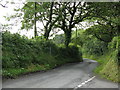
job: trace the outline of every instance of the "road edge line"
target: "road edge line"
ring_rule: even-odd
[[[76,90],[76,89],[81,87],[95,78],[97,76],[93,76],[93,77],[89,79],[78,85],[73,89]]]

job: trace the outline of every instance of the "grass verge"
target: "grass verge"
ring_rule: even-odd
[[[103,78],[105,78],[114,82],[120,82],[119,78],[120,72],[119,73],[118,69],[119,71],[117,61],[116,52],[114,51],[115,52],[110,52],[106,54],[101,56],[87,55],[83,55],[84,58],[88,58],[91,59],[96,60],[99,64],[97,68],[95,68],[94,72],[99,75]]]

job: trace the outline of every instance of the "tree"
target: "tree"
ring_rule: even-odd
[[[57,24],[55,26],[60,28],[64,31],[65,35],[65,45],[67,48],[71,40],[71,33],[73,29],[74,27],[75,29],[75,25],[81,23],[79,22],[85,21],[83,20],[91,14],[91,10],[93,9],[89,8],[89,5],[85,2],[73,2],[75,3],[69,2],[62,2],[59,4],[60,8],[59,7],[60,12],[59,14],[61,15],[59,20]]]
[[[5,4],[3,4],[3,0],[0,0],[0,6],[4,7],[2,8],[7,8],[8,1],[5,2]]]
[[[26,3],[22,9],[24,13],[24,17],[22,23],[22,25],[23,23],[22,28],[26,28],[27,29],[32,28],[33,24],[35,28],[35,32],[37,32],[36,27],[37,20],[38,21],[42,22],[42,23],[44,27],[44,36],[46,40],[48,40],[49,34],[52,29],[53,25],[56,23],[59,18],[59,15],[57,18],[57,15],[52,14],[55,12],[54,5],[55,7],[55,3],[53,2],[49,3],[51,2],[38,2],[32,3],[34,2],[30,2]],[[34,7],[35,5],[35,11],[34,9],[33,5]],[[33,11],[30,10],[33,9]]]
[[[99,2],[95,3],[91,3],[93,4],[90,6],[94,7],[93,10],[91,17],[95,19],[96,22],[97,20],[96,24],[97,23],[101,26],[103,26],[101,27],[107,26],[108,29],[109,27],[109,32],[111,32],[112,36],[115,36],[119,34],[120,32],[119,31],[120,23],[119,18],[120,20],[119,12],[120,14],[119,9],[119,7],[120,3],[118,2],[110,3],[112,2],[103,3],[99,3],[101,2],[97,3]]]
[[[36,14],[37,16],[36,9],[37,9],[36,4],[38,3],[34,2],[35,7],[34,5],[35,9],[34,14],[34,28],[35,38],[37,35],[37,33],[36,22],[37,24],[36,19]]]
[[[95,25],[89,28],[85,31],[86,35],[92,35],[98,39],[107,43],[111,42],[111,41],[114,36],[115,35],[111,32],[110,27],[111,26],[106,25],[102,26],[104,25]]]
[[[46,23],[44,27],[45,27],[45,31],[44,36],[47,41],[49,36],[51,30],[52,30],[55,23],[59,20],[59,16],[61,15],[57,14],[59,15],[55,14],[56,10],[54,9],[55,5],[54,1],[53,3],[52,1],[50,4],[50,9],[51,10],[47,9],[49,13],[48,15],[47,13],[48,21],[46,17],[43,18],[45,18],[44,21],[46,19],[47,22]],[[57,13],[58,13],[58,12],[57,11]]]
[[[39,8],[39,11],[37,10],[37,12],[36,13],[39,13],[39,15],[37,14],[38,16],[37,16],[37,19],[39,21],[40,20],[43,24],[44,25],[44,28],[45,30],[44,30],[45,32],[44,32],[44,36],[46,40],[48,39],[51,30],[55,28],[59,28],[64,31],[65,34],[65,46],[68,47],[69,44],[71,40],[71,33],[74,27],[75,28],[75,25],[80,23],[79,22],[82,22],[86,17],[90,16],[91,12],[92,9],[89,7],[88,3],[85,2],[74,2],[73,4],[72,2],[61,2],[61,3],[57,3],[57,2],[46,3],[44,2],[44,3],[39,3],[37,5],[38,8]],[[26,5],[24,6],[24,9],[25,11],[24,12],[26,12],[26,14],[24,15],[26,17],[27,16],[27,18],[24,18],[26,22],[25,22],[27,25],[30,25],[26,23],[26,22],[30,23],[30,21],[29,20],[32,20],[33,16],[31,10],[27,10],[28,8],[25,8],[26,7]],[[32,4],[30,3],[27,4],[27,6],[30,5],[32,7]],[[30,13],[29,15],[27,14]],[[28,21],[26,21],[27,19]],[[23,25],[24,25],[24,22]],[[47,6],[45,7],[45,6]],[[31,15],[29,16],[29,15]],[[31,12],[31,13],[30,12]],[[28,15],[28,16],[27,16]],[[32,25],[32,24],[31,24]]]
[[[37,21],[37,10],[38,10],[37,6],[37,2],[29,2],[25,4],[24,5],[22,8],[23,9],[18,9],[24,12],[23,20],[22,21],[22,25],[21,29],[27,29],[27,30],[32,28],[34,25],[34,35],[36,38],[37,34],[37,25],[36,27]]]
[[[104,25],[109,27],[109,31],[113,34],[113,33],[115,34],[119,27],[119,21],[117,17],[118,17],[118,3],[101,3],[83,2],[59,2],[61,3],[55,2],[37,2],[35,3],[31,2],[27,2],[22,9],[24,13],[24,17],[22,23],[23,21],[23,28],[27,27],[28,28],[32,28],[34,24],[35,28],[36,26],[37,21],[39,21],[43,23],[44,29],[44,36],[47,41],[50,35],[49,35],[52,30],[55,29],[59,28],[64,31],[65,35],[65,45],[67,48],[71,40],[71,33],[73,29],[74,29],[76,25],[85,20],[89,20],[94,19],[94,21],[97,21],[98,25],[99,23],[101,27],[104,27]],[[115,22],[117,19],[117,23]],[[37,32],[36,29],[35,32]],[[113,31],[114,29],[114,33]]]

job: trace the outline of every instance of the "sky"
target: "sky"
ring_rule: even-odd
[[[1,4],[6,6],[7,7],[2,7],[0,4],[0,13],[1,11],[0,16],[0,22],[1,20],[0,25],[1,27],[1,24],[8,24],[19,23],[17,25],[12,27],[13,28],[7,31],[10,31],[12,33],[18,33],[22,35],[24,35],[30,38],[34,36],[33,31],[34,30],[25,31],[27,30],[20,30],[21,24],[19,21],[13,20],[7,21],[4,17],[4,16],[8,16],[8,17],[16,13],[14,10],[16,8],[23,6],[22,3],[22,2],[24,2],[23,0],[22,1],[21,3],[21,0],[17,0],[17,2],[13,2],[16,4],[12,4],[10,3],[6,4],[6,1],[8,0],[5,0],[1,2]],[[13,1],[14,0],[9,0],[9,2]]]

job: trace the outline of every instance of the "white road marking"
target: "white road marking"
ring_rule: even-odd
[[[95,78],[95,76],[93,76],[93,77],[87,80],[79,85],[78,85],[73,89],[75,90],[76,90],[76,89],[81,87]]]

